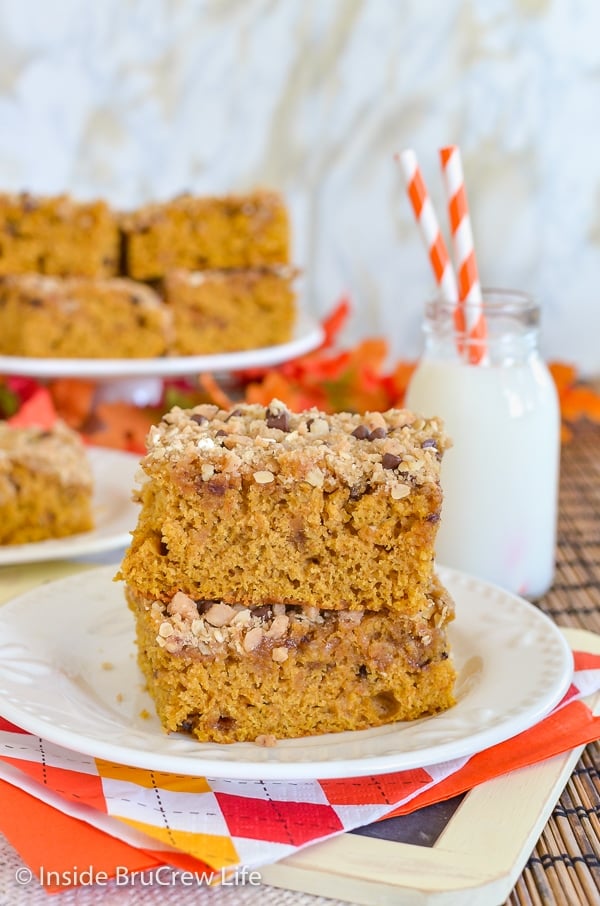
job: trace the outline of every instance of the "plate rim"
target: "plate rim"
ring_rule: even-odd
[[[20,565],[65,559],[83,555],[104,553],[128,546],[137,515],[137,509],[132,501],[131,507],[132,519],[130,530],[94,537],[97,528],[60,538],[47,539],[15,545],[0,545],[0,567]],[[86,447],[94,477],[94,491],[93,508],[102,502],[96,499],[98,492],[102,493],[104,485],[99,482],[99,470],[102,465],[107,466],[112,462],[117,466],[120,462],[132,468],[131,478],[121,486],[124,493],[133,491],[133,475],[141,457],[136,454],[110,448],[96,447]],[[106,531],[107,525],[101,530]]]
[[[10,374],[34,377],[60,377],[71,376],[96,379],[112,379],[144,377],[171,377],[212,372],[228,372],[276,365],[314,350],[323,342],[326,334],[322,325],[313,315],[302,312],[298,316],[292,339],[284,343],[248,350],[209,355],[187,356],[169,356],[146,359],[100,359],[46,358],[0,355],[0,374]]]
[[[448,567],[438,566],[437,571],[443,584],[465,581],[513,601],[535,618],[558,646],[564,659],[560,679],[542,701],[511,723],[509,733],[495,725],[456,741],[403,752],[355,758],[302,761],[277,760],[277,747],[262,750],[270,759],[261,761],[219,760],[218,753],[224,746],[253,747],[255,743],[201,743],[216,750],[213,760],[200,755],[196,761],[193,753],[158,755],[150,750],[115,744],[70,730],[56,727],[50,719],[20,712],[16,706],[3,701],[0,707],[0,714],[23,729],[52,743],[85,755],[143,769],[232,780],[261,780],[282,781],[318,779],[334,779],[391,773],[439,764],[454,759],[468,757],[517,735],[537,723],[558,704],[568,689],[572,679],[573,667],[572,651],[560,629],[550,618],[532,603],[493,584]],[[41,590],[39,586],[9,600],[0,607],[0,625],[5,622],[4,615],[24,604],[34,603]],[[113,577],[116,568],[115,564],[88,570],[84,573],[86,583],[93,582],[94,578]],[[325,736],[339,740],[344,736],[352,736],[356,742],[360,735],[382,730],[392,732],[394,724],[382,727]],[[82,573],[75,573],[45,584],[43,588],[64,586],[82,581]],[[452,709],[420,720],[430,722],[449,714]],[[304,737],[317,747],[324,736]],[[296,740],[281,740],[292,745]],[[103,604],[112,603],[108,596]]]

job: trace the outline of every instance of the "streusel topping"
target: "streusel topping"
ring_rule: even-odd
[[[349,629],[358,626],[369,613],[364,611],[328,611],[309,606],[274,604],[251,608],[240,605],[230,605],[221,601],[197,601],[178,591],[168,604],[155,600],[150,605],[151,615],[157,630],[156,643],[173,655],[188,654],[195,651],[205,656],[225,656],[229,654],[265,656],[278,663],[286,662],[291,649],[295,648],[311,630],[326,623],[330,626]],[[409,620],[405,618],[407,634],[420,644],[429,644],[436,630],[441,630],[454,616],[453,603],[447,594],[434,590],[421,611]]]
[[[60,481],[63,486],[92,487],[92,474],[91,467],[85,454],[85,449],[78,436],[64,424],[59,422],[50,431],[35,427],[25,428],[13,428],[6,424],[0,423],[0,477],[3,494],[9,496],[16,492],[10,483],[10,476],[14,463],[20,463],[35,471],[45,474],[58,475]]]
[[[150,431],[147,456],[141,465],[150,476],[165,467],[165,461],[174,466],[197,471],[203,482],[223,481],[229,486],[238,486],[242,479],[265,487],[277,482],[288,486],[301,480],[328,492],[344,484],[361,493],[366,486],[386,486],[395,500],[407,496],[413,487],[438,482],[441,457],[450,444],[439,418],[426,419],[406,410],[393,409],[386,412],[368,412],[363,415],[348,413],[326,414],[314,408],[300,413],[292,413],[281,401],[274,400],[266,407],[255,404],[242,404],[227,412],[209,404],[186,410],[175,407]]]

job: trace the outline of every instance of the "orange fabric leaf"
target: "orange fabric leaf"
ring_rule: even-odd
[[[388,353],[388,344],[384,339],[376,338],[368,338],[359,342],[352,352],[352,359],[363,366],[370,366],[373,370],[378,372],[382,368]]]
[[[233,402],[222,389],[212,374],[208,373],[203,373],[198,376],[198,382],[200,386],[205,392],[214,404],[225,410],[231,408]]]
[[[416,362],[399,361],[395,366],[390,378],[396,403],[403,402],[411,378],[416,368]]]
[[[333,310],[322,322],[325,338],[321,348],[331,346],[346,322],[350,314],[351,306],[349,298],[344,296]]]
[[[95,381],[70,378],[60,378],[50,382],[48,388],[58,413],[63,420],[73,428],[79,429],[91,414],[97,385]]]
[[[250,383],[246,389],[245,398],[246,402],[267,405],[275,398],[280,400],[292,411],[299,411],[316,406],[322,409],[327,401],[321,387],[315,387],[299,386],[291,382],[283,375],[276,371],[272,371],[267,374],[262,382]]]
[[[589,386],[585,385],[580,385],[572,388],[566,393],[561,401],[561,408],[563,417],[570,421],[587,416],[591,421],[600,422],[600,395]]]
[[[132,404],[123,402],[113,402],[109,403],[100,403],[86,424],[82,427],[82,433],[85,440],[92,444],[105,447],[110,447],[136,453],[144,453],[146,449],[146,437],[151,426],[157,422],[160,416],[156,411],[140,408]]]
[[[560,362],[550,362],[548,366],[559,392],[571,386],[575,383],[577,376],[576,369],[571,365]]]
[[[45,387],[39,387],[30,397],[23,402],[19,410],[12,416],[8,419],[8,423],[14,427],[25,427],[36,426],[45,430],[51,428],[57,420],[57,413],[49,392]]]

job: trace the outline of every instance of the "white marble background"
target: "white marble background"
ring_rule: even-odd
[[[543,307],[545,355],[576,363],[586,373],[600,374],[600,4],[593,0],[73,0],[0,0],[0,188],[51,193],[66,190],[79,197],[103,196],[123,208],[188,189],[206,194],[246,189],[258,184],[275,185],[287,194],[295,217],[296,258],[307,268],[309,303],[317,314],[327,311],[344,289],[351,294],[355,311],[345,339],[386,332],[395,356],[417,356],[421,305],[434,286],[392,154],[406,145],[416,148],[440,214],[445,214],[436,149],[454,141],[462,147],[481,274],[487,284],[517,287],[537,293]]]

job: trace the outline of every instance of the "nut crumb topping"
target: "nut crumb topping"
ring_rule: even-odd
[[[325,623],[330,621],[333,631],[349,632],[357,629],[362,622],[366,611],[329,611],[310,606],[275,604],[249,608],[239,604],[231,605],[221,601],[195,601],[178,591],[171,601],[165,604],[156,600],[149,606],[156,630],[156,643],[174,656],[198,652],[203,656],[226,657],[234,653],[239,656],[267,656],[271,661],[281,664],[288,660],[291,652],[300,642]],[[449,597],[434,588],[421,612],[411,619],[411,632],[415,632],[423,642],[453,618],[453,608]]]
[[[348,486],[355,495],[368,488],[386,488],[392,500],[401,500],[416,487],[438,482],[441,457],[450,444],[439,418],[426,419],[407,410],[380,412],[326,414],[315,409],[293,414],[281,401],[273,399],[267,407],[256,404],[239,404],[229,412],[210,405],[201,405],[187,411],[175,406],[149,433],[147,455],[141,464],[150,478],[168,463],[188,477],[193,474],[210,492],[224,494],[227,488],[238,488],[243,481],[267,486],[277,484],[287,487],[304,482],[327,493],[340,486]]]
[[[36,427],[12,427],[6,423],[0,423],[0,499],[10,500],[16,493],[16,488],[9,478],[15,464],[21,464],[28,469],[47,475],[56,476],[63,487],[84,488],[91,492],[93,481],[92,469],[84,446],[79,436],[64,423],[58,422],[50,429],[46,430]]]

